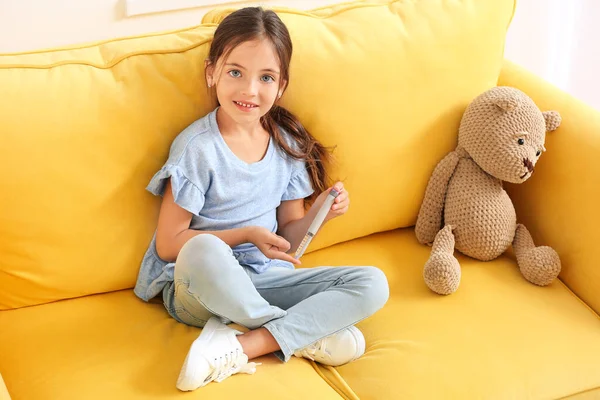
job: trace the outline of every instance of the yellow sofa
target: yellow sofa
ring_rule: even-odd
[[[0,56],[0,166],[0,373],[13,400],[233,398],[260,399],[600,399],[600,270],[597,259],[600,183],[600,113],[503,58],[505,35],[515,9],[515,0],[382,0],[340,4],[308,12],[278,9],[294,40],[290,87],[282,100],[325,145],[336,145],[334,177],[343,179],[352,197],[351,212],[325,226],[304,258],[304,268],[319,265],[377,265],[388,275],[391,298],[380,312],[359,324],[368,345],[361,359],[334,369],[296,358],[283,365],[273,356],[264,356],[255,375],[239,375],[186,394],[176,391],[175,382],[189,345],[201,331],[170,319],[159,300],[145,303],[131,292],[142,256],[155,228],[159,201],[144,190],[147,182],[165,160],[171,141],[181,130],[216,106],[203,80],[203,63],[216,25],[230,9],[211,10],[199,26],[172,32],[111,40],[83,46]],[[456,145],[457,129],[464,108],[476,95],[495,85],[511,85],[526,91],[543,110],[559,110],[564,120],[559,130],[548,135],[545,153],[528,183],[507,187],[519,214],[539,244],[552,245],[562,257],[563,269],[560,279],[547,287],[535,287],[523,279],[510,252],[487,264],[458,255],[464,272],[458,292],[445,298],[430,292],[423,282],[422,269],[431,248],[418,244],[413,228],[428,179],[437,162]],[[0,398],[8,397],[0,380]]]

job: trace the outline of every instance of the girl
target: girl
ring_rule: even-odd
[[[219,105],[216,110],[190,125],[173,141],[167,162],[153,177],[147,188],[153,194],[163,196],[157,229],[143,260],[134,293],[147,302],[161,292],[167,312],[179,322],[203,328],[201,334],[191,345],[176,385],[181,391],[193,390],[212,381],[220,381],[237,372],[254,373],[256,365],[247,360],[273,352],[286,363],[292,355],[335,366],[352,361],[364,353],[366,340],[354,324],[374,313],[386,303],[389,293],[386,276],[376,267],[329,267],[294,269],[301,262],[288,254],[295,251],[328,193],[326,166],[328,154],[291,113],[276,104],[288,85],[292,43],[286,27],[275,13],[258,8],[244,8],[225,18],[216,30],[206,65],[207,87],[215,91]],[[349,205],[348,193],[339,181],[333,186],[340,192],[326,217],[326,221],[346,213]],[[244,334],[226,326],[231,321],[251,329]],[[306,212],[305,197],[313,204]]]

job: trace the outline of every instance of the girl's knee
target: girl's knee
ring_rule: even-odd
[[[389,286],[387,278],[383,271],[376,267],[372,266],[362,267],[361,271],[367,283],[365,297],[365,301],[367,308],[367,312],[371,314],[382,308],[387,302],[389,298]]]
[[[222,240],[216,236],[211,234],[199,234],[188,240],[182,247],[179,253],[176,261],[175,270],[176,274],[183,274],[200,273],[204,272],[212,267],[218,267],[214,264],[223,264],[218,261],[231,255],[231,248]]]
[[[229,249],[229,246],[222,240],[218,237],[214,235],[206,233],[208,234],[200,234],[195,236],[190,239],[185,243],[180,251],[179,256],[186,252],[191,252],[196,253],[200,251],[205,252],[223,250]]]

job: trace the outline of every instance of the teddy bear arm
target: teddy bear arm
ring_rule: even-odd
[[[420,243],[425,244],[433,243],[436,235],[442,227],[444,205],[448,184],[458,164],[459,158],[457,153],[454,151],[445,156],[438,164],[434,170],[428,182],[424,198],[418,216],[415,229],[416,235]]]

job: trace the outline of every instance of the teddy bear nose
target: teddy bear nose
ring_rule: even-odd
[[[527,158],[526,157],[523,161],[524,165],[528,170],[530,173],[534,172],[534,166],[532,162]]]

